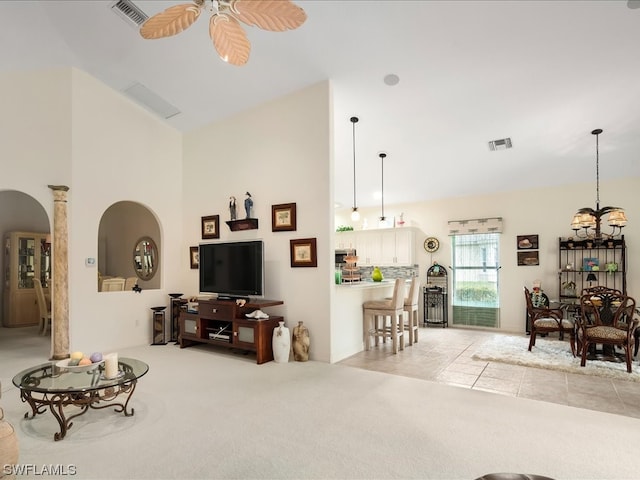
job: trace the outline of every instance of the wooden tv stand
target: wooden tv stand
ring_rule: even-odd
[[[267,307],[282,305],[284,301],[255,299],[249,301],[242,307],[236,304],[235,300],[199,300],[198,313],[191,313],[185,310],[180,310],[179,321],[179,342],[181,349],[197,343],[205,343],[256,352],[257,365],[273,360],[272,341],[273,330],[283,318],[282,316],[271,316],[267,319],[249,319],[245,315],[259,309],[262,310]]]

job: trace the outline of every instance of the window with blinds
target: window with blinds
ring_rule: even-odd
[[[452,257],[453,324],[499,328],[499,257],[500,233],[480,233],[475,234],[452,235]]]

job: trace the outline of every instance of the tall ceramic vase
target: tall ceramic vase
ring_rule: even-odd
[[[14,479],[15,475],[9,471],[11,465],[15,465],[18,463],[19,455],[18,438],[12,425],[3,419],[3,411],[0,407],[0,479]]]
[[[308,328],[304,326],[302,321],[298,321],[298,326],[294,327],[292,340],[293,342],[293,347],[294,359],[297,361],[307,361],[309,358],[309,350],[310,344],[309,333]]]
[[[277,363],[287,363],[289,359],[290,348],[291,346],[290,342],[289,329],[284,326],[284,321],[279,321],[279,326],[275,328],[273,332],[272,345],[274,360]]]

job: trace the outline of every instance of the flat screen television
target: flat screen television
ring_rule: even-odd
[[[199,289],[201,293],[217,294],[219,298],[246,298],[250,296],[263,296],[264,288],[264,254],[263,241],[259,240],[247,241],[199,244]]]

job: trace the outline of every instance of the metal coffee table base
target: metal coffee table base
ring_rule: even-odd
[[[60,431],[54,434],[54,441],[62,440],[73,424],[73,419],[87,412],[89,408],[100,409],[114,407],[114,411],[118,413],[123,412],[125,416],[134,416],[134,408],[128,409],[128,403],[135,389],[137,380],[133,380],[118,385],[97,390],[81,392],[55,393],[42,393],[40,398],[36,398],[33,394],[39,393],[25,390],[21,390],[21,399],[30,405],[32,411],[25,413],[24,418],[35,418],[36,415],[45,413],[48,407],[60,426]],[[64,408],[70,406],[80,407],[80,411],[67,417]],[[124,403],[113,401],[121,395],[127,395]],[[105,404],[99,404],[102,402],[110,402]]]

